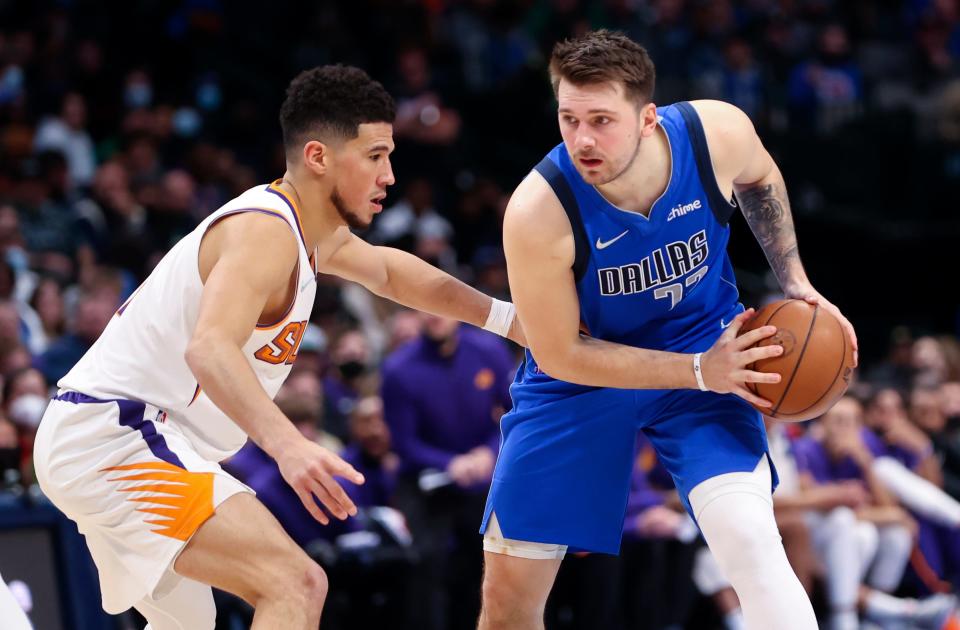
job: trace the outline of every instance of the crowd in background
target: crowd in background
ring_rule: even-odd
[[[397,100],[395,166],[399,181],[365,239],[406,249],[497,297],[510,299],[500,237],[502,213],[512,187],[559,139],[545,65],[552,43],[590,28],[617,27],[647,46],[657,66],[657,103],[712,97],[732,102],[749,114],[787,177],[804,258],[816,286],[840,306],[860,329],[863,364],[850,396],[818,423],[770,426],[783,486],[777,508],[789,555],[823,618],[842,625],[841,612],[897,615],[897,601],[933,616],[960,580],[960,484],[960,300],[950,275],[950,244],[960,237],[960,4],[955,0],[711,0],[369,0],[323,3],[272,2],[268,16],[256,3],[186,0],[176,3],[128,2],[105,14],[94,1],[0,3],[0,483],[10,494],[32,485],[31,440],[54,385],[95,340],[115,311],[169,248],[223,202],[285,171],[276,115],[286,82],[301,69],[329,61],[358,64],[384,83]],[[290,378],[276,401],[303,433],[342,453],[368,480],[350,492],[362,510],[358,518],[326,528],[313,521],[263,452],[250,444],[226,466],[254,489],[294,537],[330,570],[334,588],[326,618],[331,627],[469,628],[475,619],[481,567],[479,524],[519,350],[481,331],[396,308],[354,285],[321,276],[313,317]],[[565,564],[547,615],[555,628],[663,628],[714,623],[736,628],[738,603],[709,560],[649,446],[640,440],[622,557],[571,557]],[[774,288],[746,226],[740,222],[730,243],[744,301],[756,305]],[[840,563],[828,542],[844,538],[860,554]],[[224,618],[244,619],[250,610],[224,598]],[[928,498],[921,504],[901,497],[903,487]]]

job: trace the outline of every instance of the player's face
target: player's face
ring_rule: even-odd
[[[365,123],[358,126],[358,136],[343,143],[336,151],[336,168],[338,176],[330,198],[341,217],[351,228],[362,229],[369,226],[375,214],[382,210],[382,203],[386,195],[386,188],[395,182],[389,155],[393,150],[392,125],[388,123]]]
[[[617,82],[596,83],[578,86],[561,79],[558,89],[558,114],[560,130],[566,147],[576,168],[586,182],[595,185],[605,184],[615,179],[629,167],[637,155],[644,126],[650,117],[648,109],[655,114],[655,106],[651,103],[638,110],[636,104],[625,96],[624,86]]]

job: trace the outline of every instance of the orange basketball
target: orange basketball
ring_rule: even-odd
[[[784,348],[783,355],[754,362],[749,368],[757,371],[778,373],[782,376],[780,383],[747,383],[748,388],[756,394],[772,402],[772,408],[756,408],[766,415],[783,421],[800,421],[815,418],[826,412],[845,392],[850,382],[853,371],[853,350],[849,339],[838,320],[826,310],[801,300],[792,299],[776,301],[763,307],[742,329],[741,334],[768,324],[777,327],[777,334],[758,342],[758,346],[777,344]]]

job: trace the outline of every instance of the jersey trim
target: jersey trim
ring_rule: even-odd
[[[198,398],[202,390],[202,389],[199,383],[197,383],[194,393],[190,401],[187,406],[191,406]]]
[[[238,214],[249,212],[256,212],[265,214],[279,218],[285,222],[289,227],[290,224],[286,217],[281,213],[274,210],[261,208],[250,207],[237,209],[226,212],[219,216],[208,224],[204,232],[209,231],[212,227],[225,218]],[[283,323],[292,311],[297,299],[297,288],[299,284],[299,277],[300,261],[298,255],[296,270],[296,278],[294,282],[294,292],[292,298],[281,316],[277,321],[267,324],[256,323],[256,330],[267,330],[272,329]]]
[[[689,102],[679,102],[674,105],[680,113],[684,120],[693,149],[701,186],[706,193],[714,216],[720,225],[726,226],[735,210],[739,207],[735,198],[731,201],[725,198],[717,183],[703,127],[697,112]]]
[[[568,181],[560,169],[548,156],[533,168],[542,176],[551,187],[567,215],[573,232],[575,248],[575,257],[572,267],[576,281],[579,282],[585,274],[590,255],[590,246],[578,203]]]
[[[279,179],[273,182],[266,187],[266,191],[278,196],[287,204],[293,214],[297,230],[300,236],[300,239],[305,251],[309,255],[309,251],[306,244],[306,240],[304,235],[299,207],[293,199],[282,189],[277,185],[283,180]]]
[[[145,408],[145,403],[137,401],[122,399],[99,399],[79,392],[67,390],[58,394],[54,399],[75,404],[104,403],[116,403],[119,410],[119,424],[139,432],[153,455],[163,461],[184,469],[185,467],[177,455],[170,449],[162,435],[158,433],[153,423],[144,418]]]

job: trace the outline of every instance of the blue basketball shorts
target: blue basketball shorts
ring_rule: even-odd
[[[631,390],[602,388],[581,390],[568,396],[546,396],[513,386],[514,407],[501,421],[502,441],[480,532],[485,533],[490,514],[495,512],[503,536],[508,539],[568,546],[568,550],[618,554],[628,497],[638,429],[645,433],[672,477],[687,511],[692,514],[688,500],[689,492],[701,482],[724,473],[753,471],[761,457],[768,456],[768,444],[761,415],[738,396],[693,390]],[[773,486],[778,482],[771,463]]]

